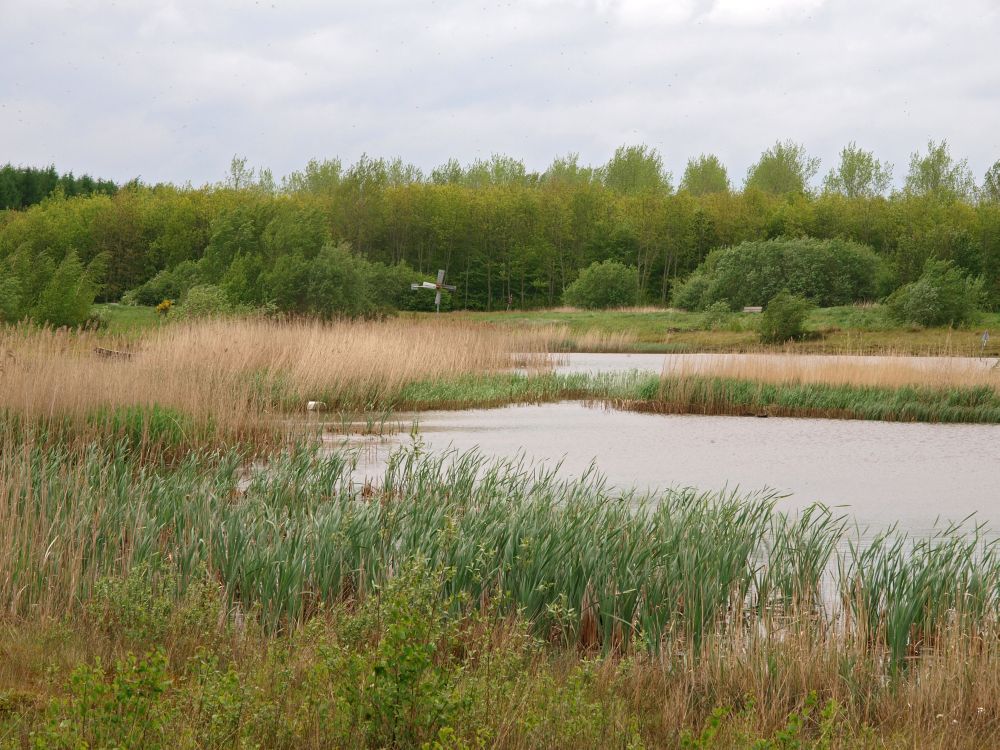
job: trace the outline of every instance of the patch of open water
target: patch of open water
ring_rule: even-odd
[[[971,514],[995,531],[1000,530],[1000,426],[872,422],[868,421],[641,414],[566,402],[550,404],[398,415],[393,419],[405,427],[416,421],[425,448],[435,451],[480,449],[485,455],[511,458],[521,455],[547,462],[561,461],[565,476],[581,475],[592,463],[618,488],[659,489],[691,486],[704,490],[739,489],[752,491],[768,488],[789,494],[778,506],[793,511],[817,501],[840,507],[863,528],[879,529],[899,521],[900,529],[920,536],[932,530],[939,519],[960,520]],[[412,439],[406,432],[386,438],[364,440],[359,476],[379,477],[389,452]],[[330,437],[331,444],[338,444],[344,438]]]

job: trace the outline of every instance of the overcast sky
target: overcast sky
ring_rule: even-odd
[[[428,171],[453,156],[464,163],[499,151],[523,159],[530,169],[543,170],[554,156],[578,151],[584,163],[604,163],[618,144],[645,143],[658,148],[677,181],[688,157],[707,151],[719,155],[737,185],[760,152],[779,138],[799,141],[829,169],[843,145],[852,140],[894,163],[897,182],[905,175],[909,154],[933,139],[947,138],[955,155],[967,157],[978,181],[1000,154],[1000,0],[526,0],[465,2],[458,0],[181,0],[158,2],[135,0],[0,0],[0,163],[44,165],[121,180],[214,182],[223,178],[235,153],[282,176],[316,157],[400,156]]]

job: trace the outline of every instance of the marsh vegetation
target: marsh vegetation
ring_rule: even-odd
[[[700,742],[702,746],[908,746],[917,740],[940,747],[991,744],[1000,730],[997,636],[1000,565],[996,550],[973,528],[943,528],[931,539],[912,539],[890,530],[864,546],[842,545],[852,535],[845,520],[820,505],[792,517],[773,510],[773,497],[675,491],[646,497],[612,491],[595,475],[566,480],[543,468],[489,459],[476,453],[429,455],[417,447],[397,454],[378,482],[361,486],[350,481],[351,455],[293,446],[248,472],[238,449],[197,450],[167,465],[143,446],[120,441],[58,441],[43,433],[9,435],[0,442],[0,605],[6,613],[5,649],[0,655],[3,742],[44,747],[91,745],[202,747],[254,741],[274,747],[473,746],[634,747]]]

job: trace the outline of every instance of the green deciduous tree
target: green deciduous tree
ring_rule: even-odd
[[[805,332],[805,322],[813,305],[810,301],[803,297],[790,294],[787,290],[782,290],[769,300],[764,310],[759,323],[759,333],[762,343],[783,343],[790,340],[801,338]]]
[[[56,326],[77,326],[83,324],[88,318],[100,285],[99,279],[105,259],[103,257],[95,259],[88,267],[84,267],[75,251],[70,251],[56,267],[47,284],[41,293],[32,312],[32,318]]]
[[[824,188],[826,192],[839,194],[851,198],[863,197],[868,198],[883,194],[890,188],[892,177],[892,165],[887,162],[879,162],[871,151],[862,150],[853,141],[841,151],[839,165],[830,171],[824,180]]]
[[[1000,203],[1000,160],[998,160],[986,171],[979,194],[981,201],[988,203],[995,204]]]
[[[761,157],[748,171],[745,183],[746,189],[756,189],[764,192],[778,195],[808,192],[810,182],[819,170],[819,158],[809,157],[804,146],[789,140],[783,142],[779,141],[763,153]]]
[[[686,309],[704,309],[717,302],[724,301],[736,310],[749,305],[763,305],[781,290],[788,290],[822,306],[839,305],[876,298],[884,264],[871,249],[845,240],[785,239],[745,242],[735,246],[714,250],[687,280],[674,291],[673,304]]]
[[[579,276],[564,292],[563,299],[569,305],[585,308],[603,308],[629,306],[637,303],[638,281],[638,272],[636,268],[613,261],[606,261],[601,263],[595,262],[581,272]]]
[[[973,320],[983,304],[984,296],[982,279],[966,276],[949,261],[929,260],[926,264],[923,273],[919,279],[896,290],[886,302],[891,316],[901,322],[908,322],[926,326],[939,325],[957,325]]]
[[[918,152],[913,152],[910,159],[909,172],[906,179],[905,188],[908,193],[920,196],[931,196],[949,199],[968,199],[973,194],[975,187],[973,176],[966,159],[955,160],[952,156],[946,139],[936,144],[932,139],[927,146],[927,153],[922,155]]]
[[[662,157],[656,149],[645,145],[623,146],[619,147],[606,165],[602,168],[601,173],[604,185],[610,189],[622,193],[633,193],[645,191],[662,192],[669,192],[671,188],[671,174],[664,169]]]
[[[696,158],[688,160],[680,185],[680,189],[697,196],[713,193],[720,193],[729,192],[730,184],[726,168],[716,156],[703,154]]]
[[[351,254],[349,246],[329,244],[323,248],[310,265],[307,291],[310,311],[322,317],[334,317],[339,315],[354,316],[365,314],[371,309],[370,291],[363,259]]]

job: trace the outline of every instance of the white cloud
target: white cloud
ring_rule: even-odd
[[[814,12],[824,5],[825,0],[716,0],[707,16],[709,20],[722,23],[749,24],[764,24],[792,19],[801,19]]]
[[[692,0],[619,0],[617,9],[622,20],[626,23],[639,26],[648,25],[677,24],[689,20],[694,13],[697,4]]]
[[[659,148],[676,174],[689,156],[717,152],[736,179],[776,138],[795,138],[830,165],[844,144],[854,139],[894,163],[901,178],[908,155],[932,137],[945,139],[980,172],[1000,156],[1000,62],[992,49],[1000,31],[1000,16],[993,0],[955,0],[947,6],[913,0],[679,0],[527,0],[497,3],[432,0],[374,0],[364,3],[274,0],[119,0],[116,4],[39,0],[29,4],[0,0],[0,41],[5,68],[0,80],[0,158],[116,177],[199,182],[219,180],[234,152],[281,174],[301,167],[310,157],[399,155],[428,170],[451,156],[467,161],[500,150],[525,159],[530,169],[543,169],[554,156],[577,150],[584,161],[603,163],[617,144],[642,140]]]

